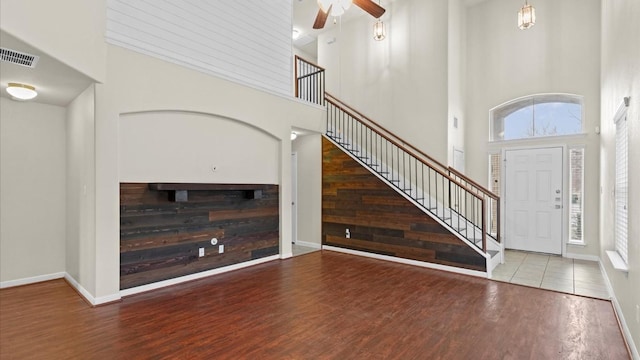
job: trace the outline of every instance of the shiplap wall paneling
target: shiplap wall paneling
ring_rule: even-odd
[[[279,250],[279,212],[278,185],[259,185],[263,196],[259,199],[248,199],[245,190],[189,191],[188,202],[171,202],[168,191],[150,191],[148,183],[120,183],[120,216],[121,222],[120,255],[120,288],[124,289],[278,254]],[[205,247],[205,257],[198,257],[198,249]],[[218,253],[218,245],[225,245],[224,253]],[[214,246],[210,242],[213,237],[218,238],[218,244]]]
[[[442,226],[389,187],[337,147],[323,137],[323,154],[322,175],[323,181],[322,208],[322,244],[421,261],[481,271],[486,271],[485,258],[472,249]],[[345,237],[345,229],[350,229],[350,238]]]
[[[235,0],[197,1],[191,0],[171,1],[115,0],[108,0],[106,40],[110,43],[191,68],[228,79],[288,96],[292,95],[292,71],[291,16],[292,12],[291,1],[283,0],[272,0],[268,1],[254,0],[239,1]]]

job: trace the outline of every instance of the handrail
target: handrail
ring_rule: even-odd
[[[302,61],[319,69],[323,71],[327,70],[326,69],[319,65],[317,65],[317,64],[307,60],[297,55],[294,55],[294,57],[296,61],[298,60]]]
[[[494,239],[498,242],[501,242],[501,234],[500,227],[501,229],[500,218],[500,200],[499,196],[495,194],[476,182],[452,167],[449,167],[449,172],[454,174],[456,176],[461,178],[464,182],[469,184],[480,192],[485,196],[495,203],[495,213],[493,213],[493,206],[489,207],[489,211],[491,211],[490,220],[492,224],[495,219],[495,235]],[[489,203],[492,205],[494,203]]]
[[[360,118],[369,122],[385,132],[389,134],[397,139],[401,139],[400,137],[382,126],[369,118],[365,115],[359,112],[349,105],[342,101],[338,99],[330,93],[326,92],[324,97],[329,97],[339,102],[350,109],[357,113]],[[409,147],[430,161],[434,163],[443,169],[447,170],[447,166],[444,165],[437,160],[433,158],[414,146],[410,144],[403,141],[404,145],[403,148]]]
[[[471,184],[478,189],[487,196],[490,197],[495,200],[499,200],[499,197],[484,187],[468,177],[460,172],[454,168],[449,166],[448,171],[453,173],[457,176],[461,178],[466,182],[470,183]]]
[[[486,254],[487,246],[488,227],[485,206],[489,200],[469,183],[460,180],[440,163],[434,164],[424,160],[431,158],[418,149],[407,144],[392,133],[351,107],[329,94],[325,94],[325,102],[327,106],[327,135],[346,151],[358,158],[370,169],[389,181],[391,185],[406,194],[427,211],[437,217]]]
[[[295,76],[295,97],[319,105],[323,105],[325,92],[324,85],[324,75],[325,69],[295,54],[294,60]]]
[[[499,201],[499,197],[464,174],[449,166],[445,166],[440,162],[409,143],[403,142],[404,148],[409,147],[430,161],[442,168],[454,173],[456,175],[480,190],[483,194]],[[357,114],[360,118],[369,122],[397,139],[401,139],[400,137],[355,109],[344,102],[338,99],[330,93],[326,92],[325,96],[333,99],[332,103],[337,106],[336,101],[339,102]]]
[[[325,100],[330,103],[337,107],[341,110],[354,118],[359,118],[354,113],[360,114],[360,113],[347,105],[342,103],[348,107],[348,109],[342,106],[329,98],[325,97]],[[408,144],[401,145],[396,141],[383,134],[378,134],[388,141],[402,149],[409,154],[417,158],[420,158],[416,154],[406,149]],[[435,171],[449,180],[457,184],[462,187],[466,187],[463,184],[459,183],[447,173],[437,168],[430,167]],[[364,119],[375,124],[377,127],[378,125],[376,123],[365,117]],[[410,148],[417,150],[418,153],[423,154],[422,152],[409,145]],[[473,189],[467,188],[468,191],[472,192]],[[327,93],[330,97],[334,99],[336,98]],[[394,135],[396,138],[398,137]]]
[[[297,77],[297,79],[303,79],[305,78],[314,76],[323,72],[323,70],[319,70],[312,73],[307,74]]]

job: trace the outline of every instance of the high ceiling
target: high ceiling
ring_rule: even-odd
[[[317,36],[321,33],[330,30],[336,26],[339,26],[340,22],[344,23],[358,17],[365,15],[370,16],[357,6],[352,5],[347,12],[338,19],[329,18],[324,28],[317,30],[312,28],[315,19],[319,8],[316,0],[293,0],[293,28],[299,31],[300,35],[298,39],[294,40],[294,46],[317,58]],[[382,5],[384,6],[385,0]]]
[[[35,86],[39,94],[33,101],[35,102],[61,106],[67,105],[94,81],[90,78],[43,52],[5,32],[0,30],[0,46],[6,48],[39,56],[40,58],[35,68],[29,68],[2,61],[0,61],[0,97],[11,98],[6,92],[7,84],[11,82],[24,83]],[[318,9],[317,0],[293,0],[293,27],[300,32],[299,38],[293,42],[295,46],[313,57],[317,57],[317,35],[336,27],[340,24],[368,14],[356,6],[352,6],[340,19],[329,18],[324,29],[316,30],[312,28]],[[381,5],[385,6],[387,1],[383,1]]]

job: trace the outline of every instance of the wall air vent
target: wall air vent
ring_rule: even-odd
[[[2,47],[0,50],[0,60],[3,61],[26,67],[33,68],[36,66],[39,59],[39,56],[34,55]]]

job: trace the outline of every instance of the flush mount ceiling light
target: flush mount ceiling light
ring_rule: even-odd
[[[9,83],[6,90],[14,99],[21,100],[29,100],[35,98],[38,94],[33,86],[19,83]]]
[[[291,132],[290,140],[291,138],[291,140],[295,140],[297,137],[298,136],[296,132]]]
[[[524,6],[519,10],[518,15],[518,27],[522,30],[528,29],[534,25],[536,20],[535,12],[535,8],[529,4],[527,0],[525,0]]]
[[[300,34],[299,30],[295,29],[293,29],[292,32],[292,39],[295,40],[299,38]]]

